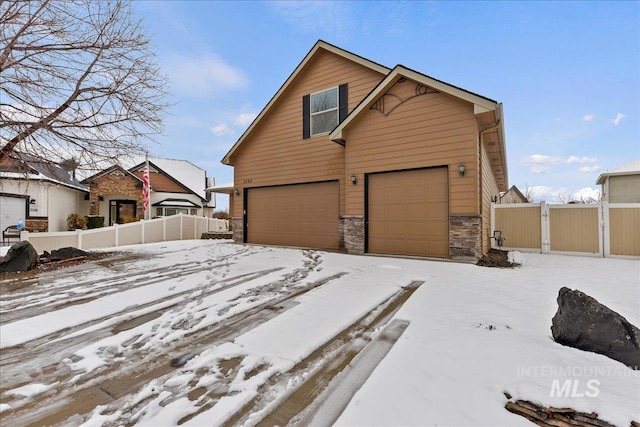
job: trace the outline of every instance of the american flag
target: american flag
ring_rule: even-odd
[[[142,178],[143,184],[142,192],[143,200],[143,210],[146,212],[149,208],[150,182],[149,169],[148,164],[144,169]]]

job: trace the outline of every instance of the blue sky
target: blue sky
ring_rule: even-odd
[[[534,188],[536,199],[552,202],[575,194],[592,195],[598,175],[640,156],[640,2],[370,2],[312,2],[140,1],[133,4],[153,38],[159,62],[170,83],[171,102],[175,103],[166,119],[165,131],[152,148],[153,155],[188,160],[201,167],[220,184],[233,181],[233,169],[219,162],[319,38],[391,68],[397,63],[503,103],[510,185]],[[218,206],[226,209],[227,199],[218,195]]]

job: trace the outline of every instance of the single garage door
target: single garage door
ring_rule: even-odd
[[[7,226],[16,225],[20,219],[25,220],[27,202],[25,198],[0,195],[0,230],[5,230]]]
[[[247,189],[247,213],[246,234],[247,242],[274,245],[304,247],[335,250],[339,249],[339,185],[337,181],[328,182]]]
[[[372,174],[368,176],[368,253],[448,258],[449,254],[448,217],[448,188],[447,167]]]

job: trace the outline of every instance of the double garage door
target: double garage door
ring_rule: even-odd
[[[365,250],[370,253],[447,258],[449,254],[448,197],[448,178],[447,167],[405,171],[368,174],[366,187],[367,195],[367,246]],[[339,250],[339,185],[337,181],[319,183],[279,186],[247,189],[246,198],[246,241],[251,243]]]
[[[335,250],[339,250],[339,185],[337,181],[317,183],[280,186],[248,189],[246,196],[246,238],[249,243],[269,244],[273,245],[305,247]]]
[[[449,257],[448,194],[448,176],[447,167],[372,174],[368,175],[368,210],[367,214],[368,226],[368,246],[367,251],[371,253],[445,258]]]

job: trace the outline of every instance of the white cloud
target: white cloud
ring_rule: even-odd
[[[530,173],[537,174],[546,173],[550,172],[552,166],[562,161],[560,158],[541,154],[534,154],[529,156],[522,159],[522,163],[527,164],[531,164],[533,165],[529,170]]]
[[[593,202],[600,199],[600,191],[595,188],[586,187],[574,192],[571,191],[564,187],[560,187],[542,186],[533,186],[529,188],[534,196],[534,201],[537,202],[544,201],[548,203],[567,203],[571,201],[586,202]]]
[[[599,160],[597,158],[587,157],[586,156],[580,157],[574,156],[570,156],[567,160],[568,165],[569,164],[577,164],[595,163]]]
[[[257,116],[257,114],[253,113],[241,113],[235,118],[234,123],[236,126],[245,127],[249,126]]]
[[[624,114],[620,113],[618,113],[616,117],[613,121],[614,125],[618,126],[622,120],[623,119],[626,117]]]
[[[589,187],[585,187],[572,194],[571,198],[573,201],[586,202],[595,202],[600,200],[600,191],[601,190]]]
[[[165,60],[163,63],[169,78],[176,90],[183,94],[194,97],[205,97],[217,93],[241,88],[247,85],[248,81],[243,72],[226,63],[216,55],[210,54],[211,55],[191,58],[180,55],[173,55]]]
[[[589,122],[587,121],[592,121],[595,117],[595,115],[590,113],[583,116],[582,121]]]
[[[233,132],[225,123],[221,123],[211,128],[211,131],[217,136],[221,136],[233,134]]]
[[[349,3],[326,1],[275,1],[270,3],[276,13],[283,17],[291,25],[295,27],[300,31],[307,33],[327,36],[331,35],[340,37],[348,27],[353,25],[353,20],[349,17],[351,16]]]
[[[595,165],[591,166],[584,166],[579,169],[580,172],[583,173],[590,173],[595,172],[601,169],[602,168],[598,165]]]

